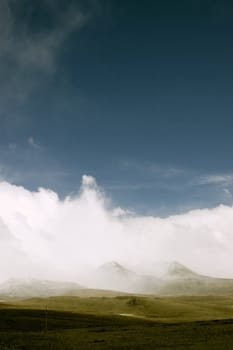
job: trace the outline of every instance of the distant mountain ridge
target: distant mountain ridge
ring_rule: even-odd
[[[43,297],[56,296],[65,294],[69,293],[73,293],[83,288],[83,287],[76,283],[72,282],[63,282],[46,280],[30,279],[10,279],[0,285],[0,297],[21,297],[25,298],[36,297]]]
[[[227,279],[211,277],[198,274],[184,265],[174,260],[173,262],[169,263],[164,274],[159,277],[152,275],[140,275],[128,269],[116,262],[110,262],[103,265],[98,269],[97,274],[101,271],[101,278],[104,282],[104,289],[113,289],[130,293],[138,293],[164,296],[193,295],[207,295],[211,294],[216,295],[220,295],[233,294],[233,279]]]
[[[152,275],[147,275],[139,274],[129,269],[115,261],[111,261],[102,265],[96,269],[91,277],[91,282],[87,284],[88,288],[84,287],[77,283],[71,282],[65,282],[31,279],[11,279],[0,285],[0,299],[11,298],[20,298],[45,297],[67,295],[93,295],[105,295],[117,293],[146,294],[161,296],[177,296],[226,295],[233,294],[233,279],[229,279],[217,278],[201,275],[193,271],[187,267],[176,261],[169,263],[164,274],[159,277]]]
[[[99,271],[103,271],[111,273],[115,273],[127,276],[128,275],[135,275],[137,274],[128,269],[122,265],[115,261],[112,261],[105,263],[98,268]]]
[[[96,276],[95,280],[96,286],[94,287],[103,287],[104,289],[108,289],[121,291],[129,293],[134,293],[153,294],[157,292],[159,287],[161,283],[160,278],[155,276],[143,275],[137,273],[129,269],[115,261],[111,261],[104,264],[99,267],[96,271]]]
[[[228,295],[233,294],[233,279],[216,278],[199,274],[190,269],[176,261],[170,263],[159,290],[159,294],[163,296],[181,296],[188,295],[186,296],[211,295]]]

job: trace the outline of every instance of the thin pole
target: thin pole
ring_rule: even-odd
[[[49,330],[48,329],[48,308],[46,303],[45,310],[45,331]]]

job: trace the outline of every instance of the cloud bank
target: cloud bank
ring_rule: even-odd
[[[56,193],[48,189],[41,188],[36,192],[32,192],[22,187],[11,184],[5,181],[0,182],[0,252],[1,260],[0,281],[13,277],[31,277],[80,281],[89,270],[97,267],[105,262],[114,260],[139,272],[154,274],[161,261],[177,260],[204,274],[233,277],[233,207],[221,205],[212,209],[204,209],[191,211],[183,214],[163,218],[148,216],[139,216],[121,208],[115,208],[98,185],[93,177],[84,175],[79,193],[75,196],[68,196],[62,201]]]

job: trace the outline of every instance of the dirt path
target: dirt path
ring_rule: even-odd
[[[121,313],[118,315],[125,317],[137,318],[149,320],[151,320],[153,319],[146,316],[138,315],[130,313]]]

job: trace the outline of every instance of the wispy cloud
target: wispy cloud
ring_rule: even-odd
[[[81,12],[78,8],[71,5],[68,7],[64,13],[57,11],[51,13],[51,9],[47,6],[48,13],[55,24],[47,28],[45,27],[32,30],[30,26],[30,21],[24,18],[17,18],[17,6],[15,2],[10,0],[2,0],[0,4],[0,20],[1,25],[0,40],[1,57],[11,63],[13,63],[20,69],[24,69],[28,70],[33,69],[48,72],[54,69],[56,64],[56,55],[66,39],[73,31],[77,30],[83,26],[89,18],[89,15]],[[46,6],[46,1],[43,5]],[[34,6],[37,7],[36,3]]]
[[[8,146],[9,151],[14,152],[16,151],[17,147],[18,146],[14,143],[10,143]]]
[[[127,171],[133,171],[139,173],[137,174],[141,174],[156,178],[157,177],[178,177],[188,172],[188,170],[171,164],[165,164],[157,162],[145,161],[143,162],[135,161],[131,159],[121,159],[119,163],[119,166],[122,170]]]
[[[42,148],[42,146],[38,143],[36,142],[32,136],[30,136],[27,140],[28,145],[36,150],[41,150]]]
[[[153,164],[149,164],[145,167],[147,167],[147,171],[151,172],[152,175],[157,175],[167,177],[174,177],[183,175],[185,172],[183,168],[178,167],[170,165],[165,165],[157,164],[151,163]]]
[[[190,170],[171,164],[162,163],[149,161],[138,161],[138,160],[122,158],[118,162],[118,170],[122,175],[122,180],[116,179],[111,179],[111,181],[105,182],[105,188],[112,190],[123,190],[134,191],[164,189],[176,190],[187,185],[189,177],[193,175]]]
[[[211,175],[206,175],[197,177],[194,182],[195,184],[200,185],[222,185],[224,186],[229,185],[233,185],[233,174],[209,174]]]
[[[13,0],[0,0],[0,72],[0,101],[1,105],[0,112],[4,112],[4,109],[12,109],[12,102],[17,103],[23,103],[34,89],[41,83],[43,75],[50,75],[56,71],[59,65],[58,60],[59,54],[67,39],[73,32],[77,31],[85,25],[90,17],[90,13],[84,12],[77,6],[75,2],[68,1],[66,7],[62,10],[58,7],[54,1],[44,0],[40,2],[35,1],[31,2],[25,0],[25,7],[28,11],[23,15],[20,10],[22,10],[22,2],[19,3]],[[32,26],[33,14],[42,8],[49,19],[49,23],[42,26]],[[6,118],[10,118],[10,112]]]
[[[227,188],[223,188],[223,191],[226,197],[227,198],[232,200],[233,199],[232,192]]]

